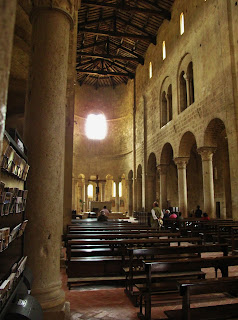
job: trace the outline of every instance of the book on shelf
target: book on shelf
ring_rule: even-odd
[[[10,291],[14,285],[14,283],[16,279],[16,273],[11,273],[9,277],[6,279],[10,281],[9,287]]]
[[[18,263],[18,269],[17,267],[16,277],[18,278],[22,273],[24,271],[27,259],[27,256],[23,257],[22,257]]]
[[[28,222],[28,220],[24,220],[21,225],[20,227],[18,236],[20,237],[24,232],[27,224]]]
[[[21,228],[22,223],[19,224],[13,228],[10,234],[10,241],[12,241],[18,236],[20,228]]]
[[[10,227],[4,227],[6,228],[2,228],[0,229],[1,239],[3,243],[2,244],[2,248],[3,250],[8,247],[9,241],[10,231]]]

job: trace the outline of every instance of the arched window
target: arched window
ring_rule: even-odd
[[[91,184],[89,184],[87,190],[88,198],[93,198],[93,185]]]
[[[122,182],[119,182],[119,197],[122,197]]]
[[[163,41],[162,46],[162,51],[163,61],[166,57],[166,45],[165,41]]]
[[[184,28],[184,15],[183,11],[180,15],[180,34],[182,35],[183,34],[185,29]]]
[[[152,62],[150,62],[149,65],[149,78],[151,79],[153,74],[152,71]]]
[[[194,104],[194,88],[193,71],[193,65],[192,61],[191,61],[188,66],[187,73],[188,82],[189,92],[189,104],[190,106],[193,102]]]
[[[180,112],[184,111],[187,107],[187,92],[186,85],[185,74],[183,70],[180,75]]]
[[[162,107],[161,112],[161,127],[163,127],[167,122],[167,104],[166,93],[165,90],[162,94],[162,99],[161,103]]]
[[[89,139],[98,140],[102,140],[106,137],[107,133],[107,124],[105,116],[101,113],[97,114],[92,114],[94,113],[90,114],[89,114],[86,120],[86,125],[85,129],[86,131],[86,135]]]
[[[172,85],[169,85],[167,97],[168,103],[167,102],[168,106],[168,121],[171,121],[172,119]]]

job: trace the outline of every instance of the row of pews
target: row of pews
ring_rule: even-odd
[[[185,219],[181,221],[169,221],[162,230],[154,230],[147,226],[135,223],[114,221],[102,223],[94,222],[85,222],[69,225],[65,238],[67,261],[68,289],[73,286],[91,283],[112,282],[119,281],[125,285],[125,292],[135,306],[139,308],[138,319],[151,319],[151,311],[162,294],[176,294],[182,301],[182,310],[168,310],[164,312],[168,319],[229,319],[238,315],[238,309],[236,304],[224,305],[216,309],[211,307],[190,308],[190,297],[194,295],[209,292],[228,292],[233,295],[238,293],[237,277],[229,277],[229,266],[238,266],[238,257],[235,248],[231,246],[236,240],[238,226],[236,222],[230,220],[230,222],[218,220],[204,222],[197,220]],[[206,279],[206,268],[214,268],[214,278]],[[203,257],[203,253],[213,253],[212,257]],[[219,269],[222,277],[217,278]],[[220,227],[226,224],[226,229]],[[217,256],[213,257],[215,252]]]

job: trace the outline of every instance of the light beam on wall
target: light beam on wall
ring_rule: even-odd
[[[102,140],[106,137],[107,133],[107,123],[104,114],[89,114],[86,120],[86,128],[85,126],[86,132],[86,136],[90,139],[98,140]]]

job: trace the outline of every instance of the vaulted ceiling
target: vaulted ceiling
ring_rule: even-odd
[[[159,28],[165,19],[170,20],[171,16],[171,10],[174,0],[81,0],[81,7],[78,14],[77,65],[76,63],[77,79],[80,85],[87,84],[95,87],[112,86],[114,87],[119,84],[127,83],[128,79],[134,78],[138,64],[144,65],[144,57],[147,49],[150,43],[156,45],[156,36]]]

